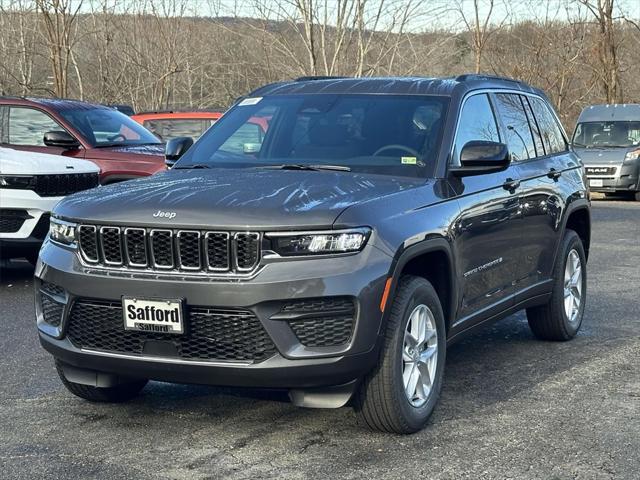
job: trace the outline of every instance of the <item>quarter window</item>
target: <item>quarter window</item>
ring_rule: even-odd
[[[46,132],[53,130],[62,130],[63,128],[46,114],[38,110],[31,108],[19,108],[11,107],[9,111],[9,126],[8,143],[15,145],[44,146],[44,136]]]
[[[506,129],[506,135],[507,145],[514,161],[525,160],[536,156],[534,142],[528,121],[520,96],[516,94],[496,94],[497,108]]]
[[[547,154],[562,152],[567,151],[567,145],[561,130],[556,119],[546,102],[539,98],[534,97],[530,97],[530,102],[541,132],[542,137]]]
[[[471,141],[485,141],[500,142],[500,139],[494,114],[487,95],[485,94],[478,94],[468,98],[464,104],[461,113],[455,142],[454,153],[454,164],[459,164],[459,156],[461,151],[465,144]]]

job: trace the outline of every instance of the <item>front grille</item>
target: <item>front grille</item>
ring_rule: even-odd
[[[271,319],[286,319],[301,344],[310,347],[323,347],[338,346],[347,344],[352,336],[355,320],[355,307],[353,301],[346,297],[308,299],[289,302],[282,307],[280,313],[275,315]]]
[[[616,172],[616,167],[585,167],[585,171],[587,175],[598,176],[615,176]]]
[[[81,255],[86,262],[98,265],[129,267],[133,269],[150,269],[156,271],[216,272],[232,274],[247,274],[255,270],[259,263],[261,237],[259,233],[251,232],[239,232],[234,234],[227,232],[192,230],[149,229],[134,227],[127,227],[80,225],[78,229],[78,238]]]
[[[44,321],[50,325],[56,327],[60,326],[63,312],[64,304],[63,305],[65,295],[64,290],[59,286],[46,282],[42,282],[40,285],[40,297],[42,313]]]
[[[172,356],[186,360],[247,361],[258,363],[276,354],[275,346],[257,318],[251,312],[243,310],[228,310],[194,307],[190,308],[185,323],[185,333],[181,335],[170,335],[158,333],[124,330],[122,308],[121,303],[89,300],[78,300],[73,305],[68,321],[67,336],[76,347],[114,353],[142,355],[149,354],[152,347],[162,346],[163,356]]]
[[[83,173],[81,174],[71,174],[41,175],[35,176],[34,191],[39,195],[44,197],[51,196],[63,196],[98,186],[99,182],[99,177],[98,173]]]
[[[25,210],[12,210],[4,209],[0,211],[0,232],[5,233],[14,233],[20,230],[24,222],[27,218],[31,218]]]

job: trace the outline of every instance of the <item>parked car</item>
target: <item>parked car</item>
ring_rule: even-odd
[[[572,140],[572,148],[585,164],[585,169],[591,191],[604,193],[608,195],[627,194],[640,201],[640,104],[619,104],[615,105],[594,105],[585,108],[579,116]]]
[[[166,169],[163,156],[164,146],[159,139],[128,116],[110,107],[73,100],[38,98],[18,98],[0,97],[0,145],[17,150],[37,152],[91,160],[101,168],[101,183],[106,184],[153,174]],[[64,163],[66,157],[59,160]]]
[[[217,111],[204,111],[182,112],[167,111],[165,112],[146,112],[133,115],[132,118],[149,130],[165,142],[178,137],[190,137],[196,140],[213,124],[222,116],[222,113]]]
[[[98,186],[99,169],[93,162],[72,158],[66,158],[62,162],[58,156],[0,148],[0,256],[2,260],[23,257],[35,264],[39,249],[49,229],[49,214],[53,206],[65,195]]]
[[[468,75],[446,79],[382,78],[290,81],[262,87],[238,102],[165,173],[65,199],[54,210],[50,240],[43,246],[36,274],[37,325],[42,346],[53,355],[62,382],[71,393],[91,401],[122,401],[134,397],[149,380],[287,389],[296,406],[338,408],[350,401],[366,424],[377,430],[407,433],[423,428],[439,397],[448,345],[480,327],[525,308],[533,334],[545,340],[568,340],[578,333],[584,313],[590,230],[590,206],[580,160],[569,149],[562,127],[543,93],[525,84],[505,79]],[[262,144],[237,149],[248,121],[271,118]],[[167,144],[167,155],[178,156],[182,139]]]

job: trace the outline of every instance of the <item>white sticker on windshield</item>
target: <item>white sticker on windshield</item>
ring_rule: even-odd
[[[254,105],[258,103],[262,100],[263,97],[250,97],[242,100],[238,105],[241,106],[245,106]]]

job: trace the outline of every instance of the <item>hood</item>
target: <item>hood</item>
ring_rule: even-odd
[[[574,152],[582,161],[586,165],[602,165],[613,164],[617,165],[623,162],[627,152],[639,148],[637,147],[623,148],[619,147],[617,148],[574,148]]]
[[[57,174],[82,173],[99,173],[99,167],[92,162],[84,160],[64,156],[16,150],[4,148],[0,148],[0,174],[29,175]]]
[[[124,146],[108,147],[100,148],[100,150],[111,152],[118,154],[134,154],[156,156],[160,156],[164,157],[164,144],[155,144],[153,145],[136,145]]]
[[[98,191],[82,192],[69,196],[55,208],[54,214],[70,219],[85,219],[98,222],[146,226],[219,228],[225,230],[330,228],[339,214],[352,205],[424,185],[425,180],[339,172],[244,169],[213,169],[209,170],[174,170],[144,178],[102,187]]]

